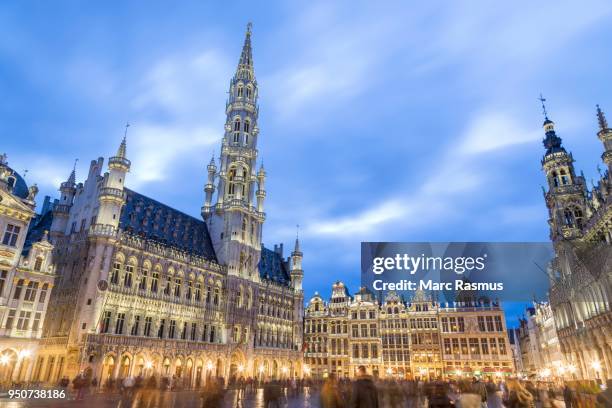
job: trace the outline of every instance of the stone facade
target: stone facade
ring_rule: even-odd
[[[302,376],[302,343],[303,309],[301,253],[297,239],[290,257],[284,258],[282,245],[269,250],[261,244],[264,219],[265,173],[262,166],[256,174],[258,127],[257,83],[254,73],[249,25],[237,70],[231,81],[226,110],[227,117],[218,168],[214,157],[209,165],[201,220],[173,209],[126,187],[131,166],[125,136],[104,174],[104,159],[92,160],[86,180],[77,185],[74,171],[60,187],[60,197],[52,208],[51,240],[55,246],[53,253],[59,279],[51,297],[52,308],[44,329],[43,347],[36,359],[41,368],[36,370],[32,380],[54,382],[64,376],[71,378],[83,370],[103,385],[126,376],[167,377],[184,387],[200,387],[212,375],[228,379],[240,377],[283,378]],[[59,369],[59,360],[66,362]]]
[[[46,231],[41,230],[46,221],[34,213],[36,195],[38,191],[36,184],[28,188],[23,178],[8,165],[5,154],[0,157],[0,256],[0,383],[5,384],[23,381],[31,377],[34,358],[37,352],[51,292],[54,282],[55,271],[51,259],[52,246],[48,240]]]
[[[562,353],[550,304],[546,302],[534,302],[533,307],[529,307],[526,312],[526,317],[519,320],[518,337],[519,345],[522,352],[519,372],[525,376],[537,376],[543,379],[551,377],[563,378],[570,377],[576,369],[573,367],[569,367]]]
[[[507,338],[504,312],[498,303],[458,302],[451,304],[437,302],[418,290],[409,303],[391,291],[382,302],[363,288],[352,298],[342,282],[337,282],[333,285],[331,299],[327,303],[317,293],[310,301],[306,309],[305,322],[305,361],[312,376],[319,377],[334,373],[340,377],[353,377],[358,366],[363,365],[374,375],[384,377],[407,378],[456,378],[470,375],[495,376],[509,375],[515,371]]]
[[[612,378],[612,311],[609,306],[612,293],[612,132],[602,111],[597,106],[597,115],[599,126],[598,137],[603,144],[602,160],[607,169],[600,173],[600,179],[589,189],[584,176],[576,174],[573,156],[565,150],[560,137],[556,134],[554,123],[546,117],[543,125],[545,133],[544,145],[546,150],[542,163],[549,187],[543,193],[549,213],[550,235],[554,245],[556,256],[549,269],[550,285],[550,303],[562,351],[569,367],[576,370],[576,378],[601,379]]]

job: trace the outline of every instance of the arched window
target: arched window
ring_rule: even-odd
[[[233,131],[234,129],[233,138],[233,142],[235,143],[239,143],[240,129],[241,125],[239,117],[234,120],[234,126]]]
[[[566,185],[569,184],[569,179],[568,175],[567,175],[565,170],[562,169],[560,172],[561,179],[561,183],[562,185]]]
[[[243,97],[244,89],[245,88],[241,85],[240,84],[237,88],[237,97]]]
[[[235,193],[235,186],[234,182],[235,174],[235,169],[231,169],[228,176],[228,183],[229,181],[228,188],[228,195],[233,196]]]
[[[133,272],[134,268],[133,265],[126,265],[124,277],[124,286],[130,288],[132,285]]]
[[[551,175],[551,177],[554,187],[558,187],[559,185],[558,176],[556,172],[553,172]]]
[[[252,88],[249,86],[247,86],[246,91],[246,96],[249,100],[252,96]]]
[[[243,128],[244,126],[244,132],[247,132],[247,134],[250,130],[250,122],[247,118],[247,120],[245,120],[244,124]]]
[[[567,226],[572,228],[575,227],[581,229],[583,226],[583,213],[581,209],[575,206],[569,207],[564,210],[564,221]]]
[[[115,262],[114,261],[113,266],[111,273],[110,282],[112,284],[118,284],[119,278],[119,273],[121,268],[121,264],[119,262]]]
[[[246,219],[243,219],[242,222],[242,226],[241,233],[243,242],[246,238],[246,236],[247,224]]]

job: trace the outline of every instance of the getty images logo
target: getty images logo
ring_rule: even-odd
[[[413,275],[419,271],[428,271],[432,270],[447,271],[452,271],[457,274],[461,274],[475,270],[482,271],[485,267],[485,262],[487,258],[487,253],[479,257],[438,257],[426,256],[422,254],[419,256],[411,256],[407,254],[397,254],[393,257],[374,257],[372,263],[372,273],[379,275],[386,271],[395,270],[405,271]]]

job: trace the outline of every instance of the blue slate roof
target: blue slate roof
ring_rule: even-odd
[[[143,195],[129,189],[125,188],[126,202],[121,211],[119,226],[120,229],[167,246],[172,247],[201,256],[216,263],[217,259],[206,223]]]
[[[272,250],[266,248],[262,245],[260,261],[258,266],[260,277],[265,280],[269,280],[284,285],[289,286],[291,281],[287,265],[283,260],[280,254]]]
[[[47,208],[45,212],[38,215],[31,221],[26,237],[22,253],[23,256],[27,256],[31,248],[33,243],[41,241],[45,233],[50,231],[53,218],[53,213],[51,208]]]
[[[10,170],[11,174],[9,176],[9,180],[14,177],[14,181],[11,180],[12,188],[12,194],[13,194],[23,199],[27,198],[29,194],[28,186],[22,176],[14,170],[8,166],[5,166]]]

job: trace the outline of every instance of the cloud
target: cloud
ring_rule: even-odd
[[[191,127],[187,126],[163,125],[151,123],[142,123],[130,128],[128,147],[128,156],[132,163],[131,173],[128,180],[129,186],[138,187],[150,182],[161,182],[173,177],[175,170],[174,166],[189,162],[194,163],[204,163],[203,152],[217,146],[220,140],[218,131],[212,128],[197,126]]]
[[[464,154],[481,154],[528,143],[537,143],[542,137],[542,132],[538,130],[527,129],[520,126],[517,121],[505,113],[499,112],[490,112],[475,115],[464,135],[462,142],[459,147],[460,152]]]

